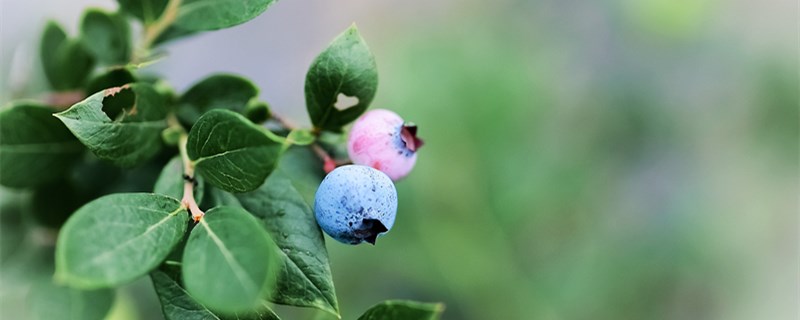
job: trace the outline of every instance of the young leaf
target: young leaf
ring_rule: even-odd
[[[180,156],[176,156],[169,161],[162,171],[154,187],[154,193],[165,195],[177,199],[181,199],[183,196],[184,182],[184,170],[182,160]],[[202,178],[198,176],[195,178],[196,184],[194,188],[194,195],[197,202],[201,204],[204,194],[204,182]]]
[[[54,284],[50,279],[39,282],[31,288],[28,297],[28,306],[30,319],[42,320],[61,319],[101,320],[105,318],[111,308],[114,298],[114,290],[104,289],[87,291]]]
[[[215,30],[235,26],[253,19],[266,10],[276,0],[183,0],[179,9],[177,18],[174,24],[178,28],[189,31]]]
[[[161,132],[167,125],[165,118],[167,113],[161,98],[150,85],[142,83],[135,83],[128,86],[109,89],[99,92],[74,105],[67,110],[55,115],[68,127],[71,132],[99,158],[112,161],[116,165],[123,167],[130,167],[140,164],[154,156],[161,148]],[[112,120],[103,110],[115,94],[119,94],[123,90],[132,90],[135,96],[135,103],[126,110],[120,119]]]
[[[291,144],[298,145],[308,145],[314,142],[315,137],[311,131],[303,129],[295,129],[288,133],[287,139]]]
[[[390,300],[379,303],[367,310],[358,320],[435,320],[440,318],[441,314],[444,310],[444,305],[437,303],[424,303],[412,301],[398,300]]]
[[[196,171],[200,174],[212,185],[230,192],[245,192],[253,190],[263,183],[267,176],[272,172],[280,154],[281,145],[267,136],[266,129],[256,126],[239,114],[226,110],[212,110],[203,115],[192,128],[189,134],[187,146],[188,155],[195,163]]]
[[[197,301],[213,310],[229,314],[252,311],[262,305],[262,301],[272,287],[279,265],[275,244],[267,232],[250,213],[241,208],[222,206],[207,211],[206,215],[192,231],[185,247],[182,262],[182,272],[186,289]]]
[[[117,0],[120,6],[120,10],[124,12],[132,15],[141,20],[146,25],[150,25],[160,17],[166,7],[168,0]]]
[[[316,222],[312,208],[315,191],[322,179],[320,175],[321,164],[316,156],[309,149],[296,147],[288,150],[282,158],[276,170],[259,189],[249,193],[236,195],[243,207],[261,220],[275,238],[284,265],[279,275],[276,289],[270,298],[274,303],[305,307],[313,307],[338,315],[339,311],[327,253],[322,233]]]
[[[131,51],[130,31],[127,21],[122,15],[109,13],[96,9],[89,9],[85,13],[82,19],[80,27],[81,33],[81,39],[87,51],[91,53],[97,60],[98,62],[110,65],[126,63],[129,59]]]
[[[184,288],[181,287],[176,279],[171,278],[168,274],[159,270],[155,270],[150,275],[155,289],[161,303],[162,311],[166,320],[205,319],[210,319],[231,320],[235,319],[248,320],[279,320],[278,316],[268,308],[259,311],[253,314],[229,316],[213,312],[193,299]]]
[[[80,156],[84,149],[71,133],[56,119],[52,115],[52,108],[32,103],[20,102],[0,110],[0,166],[0,185],[16,188],[31,188],[41,186],[58,180],[71,166],[74,160]]]
[[[172,249],[181,239],[186,230],[186,211],[178,200],[166,196],[144,193],[129,193],[104,196],[85,205],[75,212],[66,223],[59,234],[56,250],[56,278],[74,287],[90,289],[117,286],[131,281],[149,272],[162,262]]]
[[[58,64],[57,53],[59,49],[67,40],[67,34],[59,24],[53,21],[48,21],[45,27],[40,44],[40,59],[41,59],[45,75],[52,87],[58,89],[62,81],[59,80],[61,66]]]
[[[353,121],[365,111],[371,102],[377,90],[378,77],[376,64],[373,56],[357,29],[355,24],[336,38],[313,62],[306,75],[305,94],[307,109],[314,125],[319,128],[332,131],[339,132],[343,126]],[[340,96],[353,97],[357,98],[357,103],[343,110],[339,110],[336,105]]]
[[[195,123],[200,116],[211,109],[228,109],[244,115],[244,113],[249,101],[258,95],[258,90],[253,83],[243,78],[237,76],[225,74],[219,74],[208,77],[192,86],[178,101],[178,115],[181,121],[189,125]]]

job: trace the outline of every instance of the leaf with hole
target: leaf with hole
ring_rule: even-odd
[[[317,308],[335,315],[340,314],[323,236],[316,222],[312,208],[315,191],[322,179],[321,162],[309,148],[293,147],[286,152],[275,171],[259,189],[249,193],[236,195],[242,206],[263,222],[269,232],[275,236],[275,241],[280,249],[279,253],[283,263],[283,271],[279,275],[276,289],[270,299],[276,303],[296,306]]]
[[[271,289],[279,269],[279,260],[276,253],[277,247],[268,233],[254,217],[242,208],[224,206],[211,209],[192,231],[185,247],[182,262],[182,271],[185,288],[197,301],[213,310],[228,314],[249,312],[263,306],[263,300]]]
[[[73,287],[89,289],[120,286],[148,273],[162,262],[185,233],[187,217],[186,211],[178,200],[162,195],[142,193],[122,193],[104,196],[83,206],[72,215],[59,233],[56,249],[56,278]]]
[[[200,116],[206,112],[213,109],[225,109],[244,114],[249,102],[254,98],[258,96],[258,90],[254,84],[248,80],[237,76],[226,74],[217,74],[206,78],[195,84],[181,96],[178,102],[178,116],[181,121],[188,125],[195,123]]]
[[[217,109],[205,113],[192,128],[189,134],[187,145],[187,152],[190,158],[194,161],[197,173],[203,176],[207,182],[214,186],[230,192],[245,192],[253,190],[261,185],[274,168],[280,154],[282,145],[272,140],[267,134],[266,129],[255,125],[244,117],[231,111]]]
[[[92,54],[98,62],[108,65],[125,63],[130,59],[131,47],[130,32],[128,23],[124,17],[120,14],[108,13],[98,9],[88,9],[84,14],[80,25],[81,35],[81,39],[86,50]]]
[[[109,89],[96,93],[55,116],[63,122],[75,136],[99,158],[108,160],[121,167],[130,167],[138,165],[153,157],[161,148],[161,131],[167,127],[166,119],[167,110],[164,106],[161,96],[149,85],[144,83],[135,83],[127,86]],[[133,105],[126,108],[116,120],[112,120],[103,109],[113,101],[115,95],[119,95],[126,90],[131,90],[135,96]]]
[[[160,301],[163,314],[166,320],[212,319],[229,320],[279,320],[278,316],[266,307],[265,308],[250,314],[238,314],[231,316],[213,312],[193,299],[185,289],[181,287],[178,280],[171,277],[166,273],[159,270],[154,270],[150,276],[154,287]]]
[[[377,68],[374,58],[364,40],[359,33],[355,25],[353,25],[333,41],[313,62],[306,75],[305,88],[305,94],[307,110],[315,127],[340,133],[342,127],[353,121],[365,111],[374,98],[377,88],[378,81]],[[337,109],[337,101],[348,97],[357,103],[342,110]]]
[[[183,30],[191,31],[214,30],[235,26],[253,19],[265,11],[276,0],[183,0],[179,8],[177,17],[174,25]]]
[[[57,119],[53,117],[51,108],[31,102],[19,102],[0,110],[0,167],[0,185],[16,188],[30,188],[42,186],[57,180],[67,172],[73,163],[84,151],[78,140]]]
[[[439,303],[425,303],[403,300],[389,300],[380,303],[367,310],[358,320],[436,320],[440,318],[441,314],[444,310],[444,305]]]

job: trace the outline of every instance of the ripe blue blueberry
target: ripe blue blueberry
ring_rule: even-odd
[[[349,244],[358,244],[365,241],[374,245],[377,237],[389,231],[392,227],[395,219],[397,208],[397,194],[392,180],[382,172],[366,166],[354,165],[349,165],[336,168],[325,177],[318,189],[315,196],[315,213],[317,221],[323,231],[338,241]]]

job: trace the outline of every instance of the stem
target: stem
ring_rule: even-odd
[[[349,161],[342,162],[338,162],[334,160],[326,150],[323,149],[319,143],[315,141],[315,142],[310,145],[311,148],[314,152],[323,162],[323,170],[328,173],[334,170],[338,165],[345,164],[349,163]],[[278,115],[273,112],[271,117],[283,127],[288,130],[295,130],[298,128],[283,117]],[[320,132],[315,126],[313,133],[315,137],[319,138]]]
[[[169,0],[168,4],[163,13],[154,23],[145,27],[145,33],[143,43],[143,49],[148,50],[159,36],[176,20],[181,2],[181,0]]]
[[[183,162],[184,174],[183,176],[184,180],[184,193],[181,202],[190,212],[194,221],[196,222],[200,221],[205,214],[199,207],[195,199],[194,194],[195,179],[194,174],[194,164],[188,156],[186,147],[188,140],[188,136],[186,133],[182,133],[179,142],[179,150]]]

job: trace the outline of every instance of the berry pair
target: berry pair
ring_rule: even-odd
[[[374,245],[377,237],[389,231],[394,223],[397,209],[397,194],[393,181],[398,181],[408,174],[416,162],[416,152],[422,145],[422,140],[416,137],[416,126],[403,121],[401,117],[391,111],[378,109],[366,113],[359,118],[351,129],[348,141],[348,153],[354,164],[336,168],[325,177],[315,195],[315,214],[318,223],[327,234],[338,241],[349,244],[358,244],[365,241]]]

